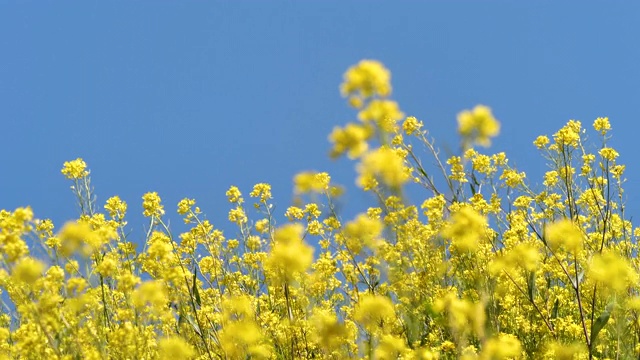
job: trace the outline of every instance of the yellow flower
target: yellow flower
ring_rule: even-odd
[[[402,355],[408,350],[405,343],[405,339],[395,336],[386,334],[381,337],[380,342],[375,350],[374,354],[376,359],[395,359],[402,358]]]
[[[219,337],[220,344],[225,353],[225,357],[231,359],[268,359],[270,355],[269,349],[266,346],[259,344],[263,337],[260,327],[252,321],[246,320],[241,321],[236,321],[226,324],[221,331]]]
[[[616,165],[610,168],[611,173],[616,179],[620,179],[626,167],[625,165]]]
[[[242,195],[238,188],[235,186],[231,186],[227,192],[226,193],[227,198],[230,203],[237,203],[241,204],[243,202]]]
[[[356,95],[352,95],[354,96],[349,96],[348,101],[349,105],[357,109],[361,108],[364,104],[364,103],[363,99],[360,96]]]
[[[558,342],[553,341],[546,345],[546,350],[545,355],[550,356],[546,358],[552,359],[565,360],[572,360],[581,355],[585,354],[587,350],[585,346],[579,343],[565,344]]]
[[[162,338],[158,342],[158,355],[161,360],[186,360],[195,357],[196,353],[195,349],[186,341],[180,337],[176,336]]]
[[[67,282],[67,292],[71,294],[75,293],[78,294],[82,293],[86,288],[88,284],[88,283],[85,279],[77,277],[72,277],[74,278],[70,278]]]
[[[464,167],[462,163],[462,159],[458,156],[453,156],[447,160],[447,164],[451,166],[451,174],[449,177],[450,179],[458,181],[462,183],[468,182],[466,175],[464,171]]]
[[[267,261],[271,267],[278,270],[279,274],[283,275],[286,280],[291,279],[294,274],[304,272],[309,268],[313,260],[313,248],[303,242],[302,237],[305,228],[300,224],[288,224],[276,229],[274,237],[274,242]]]
[[[500,180],[505,180],[505,184],[510,187],[514,188],[523,183],[523,181],[526,176],[527,175],[523,172],[518,173],[517,171],[510,169],[505,169],[500,177]]]
[[[613,149],[608,147],[605,147],[599,150],[599,154],[605,159],[609,161],[615,161],[615,159],[619,156],[618,152]]]
[[[446,201],[443,195],[439,195],[428,199],[424,201],[420,208],[424,210],[423,213],[427,216],[429,223],[434,223],[442,220],[444,208],[446,204]]]
[[[311,204],[306,204],[305,207],[304,212],[308,214],[310,218],[319,218],[321,214],[321,212],[317,204],[313,203],[309,203]]]
[[[491,143],[490,138],[499,135],[500,123],[496,120],[491,112],[491,109],[483,105],[478,105],[472,110],[466,110],[458,114],[458,131],[465,139],[471,143],[476,143],[482,146],[489,147]]]
[[[69,256],[77,250],[81,249],[83,255],[87,256],[99,249],[117,235],[112,231],[101,231],[93,230],[89,224],[85,222],[67,222],[62,228],[59,233],[60,243],[59,241],[60,246],[58,250],[62,256]]]
[[[119,196],[113,196],[106,201],[104,208],[109,212],[109,216],[114,219],[122,219],[126,213],[127,209],[127,203],[121,200]]]
[[[74,180],[76,179],[80,179],[89,175],[89,171],[86,170],[87,165],[82,158],[77,158],[76,160],[68,161],[63,164],[63,169],[60,171],[64,174],[66,178]]]
[[[169,237],[163,233],[158,231],[154,231],[147,242],[147,254],[154,260],[164,260],[171,254],[172,248],[171,241]]]
[[[486,319],[486,314],[483,302],[473,302],[467,299],[460,299],[454,291],[450,291],[438,298],[434,302],[434,309],[438,312],[445,312],[448,318],[448,322],[453,331],[461,334],[473,331],[478,337],[483,337]]]
[[[477,249],[480,240],[486,238],[487,222],[486,218],[468,206],[464,206],[454,213],[447,225],[441,232],[442,236],[452,241],[459,250],[464,251],[473,251]]]
[[[303,218],[304,218],[304,210],[299,208],[300,207],[292,206],[286,210],[285,215],[291,222],[295,219],[299,220]]]
[[[27,284],[33,284],[36,280],[40,278],[44,269],[45,265],[38,260],[29,257],[23,259],[16,264],[13,270],[12,275],[17,281],[23,282]]]
[[[271,189],[271,185],[266,183],[260,183],[255,185],[251,193],[250,194],[251,197],[260,197],[260,202],[266,205],[266,201],[272,197]]]
[[[195,200],[186,198],[183,198],[178,204],[178,211],[177,209],[178,214],[183,215],[189,212],[191,209],[195,204]]]
[[[262,219],[257,221],[256,221],[254,225],[255,229],[258,233],[265,233],[267,232],[269,228],[269,224],[270,224],[268,219]]]
[[[558,249],[559,247],[563,246],[569,251],[574,252],[582,249],[583,239],[582,231],[569,219],[562,219],[546,226],[545,231],[545,238],[549,247],[554,250]]]
[[[322,223],[321,223],[317,220],[313,220],[308,223],[307,228],[307,232],[312,235],[320,235],[324,233],[324,229]]]
[[[516,269],[519,267],[523,268],[528,271],[535,271],[539,265],[541,255],[537,248],[530,244],[526,243],[520,243],[513,248],[506,251],[503,256],[495,258],[489,267],[489,271],[494,274],[497,274],[503,271],[503,270],[509,272]]]
[[[543,185],[548,188],[552,187],[556,185],[559,179],[558,174],[558,172],[554,170],[545,173]]]
[[[395,130],[395,125],[404,115],[400,110],[397,102],[389,100],[383,100],[377,99],[371,101],[366,108],[360,111],[357,118],[365,123],[374,122],[383,130],[387,132],[391,132]]]
[[[376,249],[380,240],[379,238],[383,229],[383,225],[380,220],[372,219],[365,214],[361,214],[356,217],[356,219],[346,224],[344,231],[344,234],[347,239],[348,248],[355,253],[359,253],[364,246]]]
[[[493,337],[486,342],[483,347],[480,359],[485,360],[496,360],[520,358],[522,354],[522,347],[520,341],[513,335],[500,333],[497,337]]]
[[[229,212],[228,217],[229,221],[238,224],[238,225],[246,223],[248,219],[242,207],[238,205],[235,209],[231,209]]]
[[[223,319],[226,321],[230,321],[248,319],[252,318],[254,316],[254,312],[250,297],[246,295],[242,295],[236,296],[225,297],[222,302],[223,312]]]
[[[403,129],[407,135],[411,135],[415,132],[420,130],[422,128],[423,124],[422,122],[418,121],[416,117],[411,116],[406,118],[402,125]]]
[[[334,144],[330,154],[331,158],[337,158],[346,152],[348,157],[351,159],[357,158],[367,151],[368,147],[367,141],[373,134],[373,130],[371,126],[348,123],[345,128],[335,127],[329,137],[329,141]]]
[[[300,194],[312,192],[319,193],[329,190],[330,179],[331,179],[328,173],[324,172],[317,173],[313,172],[301,172],[296,175],[293,180],[294,184],[294,190],[296,194]]]
[[[559,145],[565,145],[567,146],[576,147],[580,139],[581,123],[578,121],[570,120],[566,125],[553,135],[555,142]]]
[[[328,229],[333,230],[339,229],[341,226],[341,224],[339,220],[335,217],[332,216],[328,218],[322,221],[327,227]],[[639,236],[640,238],[640,235],[638,235]]]
[[[356,94],[363,98],[368,98],[375,95],[385,97],[391,94],[391,86],[390,82],[391,76],[390,72],[386,69],[382,63],[374,60],[362,60],[357,65],[350,67],[344,75],[344,80],[340,87],[343,96]]]
[[[339,322],[334,312],[316,308],[311,318],[311,323],[314,328],[312,335],[317,342],[326,350],[332,350],[337,348],[345,341],[347,334],[347,330],[343,323]]]
[[[603,136],[604,135],[611,129],[611,126],[608,117],[599,117],[594,121],[593,126],[595,130],[600,132]]]
[[[445,352],[454,352],[456,348],[456,344],[448,340],[446,340],[440,344],[440,351]]]
[[[132,292],[132,301],[134,305],[140,309],[145,309],[149,305],[151,306],[150,310],[157,312],[166,308],[168,301],[166,286],[159,280],[143,282],[141,285]]]
[[[491,156],[493,162],[494,160],[495,165],[500,166],[504,166],[507,164],[508,160],[506,157],[506,155],[504,152],[500,152],[493,155]]]
[[[354,319],[360,323],[366,328],[370,330],[385,323],[393,322],[395,317],[395,312],[393,304],[390,299],[385,296],[366,294],[361,296],[355,307]]]
[[[638,279],[638,274],[627,261],[627,260],[611,251],[606,251],[601,254],[594,255],[588,268],[588,275],[595,280],[601,282],[604,287],[619,293],[623,292],[629,286],[637,283]]]
[[[143,215],[146,217],[152,217],[150,216],[160,217],[164,214],[164,210],[161,204],[161,200],[157,193],[158,192],[148,192],[142,196],[143,202],[143,210],[144,208]]]
[[[406,170],[403,159],[393,150],[387,147],[382,147],[365,155],[358,169],[360,176],[358,183],[361,187],[365,187],[367,177],[374,177],[380,180],[386,185],[392,187],[397,187],[401,186],[409,180],[409,175]]]
[[[44,219],[46,220],[36,220],[36,231],[40,233],[38,235],[40,239],[45,239],[52,236],[53,234],[54,226],[53,222],[49,219]]]
[[[543,135],[539,136],[535,139],[534,144],[538,149],[541,149],[545,147],[550,141],[548,137]]]
[[[472,165],[474,170],[487,175],[491,175],[497,170],[496,167],[491,165],[491,157],[481,154],[476,154],[472,159]]]
[[[113,254],[109,254],[104,257],[100,263],[95,269],[97,273],[105,277],[109,277],[113,276],[117,269],[119,264],[117,258]]]

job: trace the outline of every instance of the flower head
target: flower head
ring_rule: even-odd
[[[393,187],[398,187],[409,181],[409,176],[404,165],[404,161],[394,150],[387,147],[382,147],[367,154],[363,157],[362,162],[358,168],[361,176],[358,181],[360,186],[365,187],[365,180],[369,177],[374,177],[380,179],[385,185]]]
[[[390,95],[391,91],[391,86],[390,82],[391,76],[389,70],[385,68],[383,64],[374,60],[362,60],[357,65],[350,67],[344,75],[344,80],[340,88],[343,96],[355,95],[358,98],[368,98],[375,95],[383,97]]]
[[[148,192],[142,196],[143,202],[143,210],[144,208],[143,214],[145,217],[149,217],[153,216],[158,217],[164,215],[164,209],[161,203],[161,199],[156,192]]]
[[[489,107],[482,105],[478,105],[472,110],[466,110],[458,114],[458,130],[465,140],[471,143],[476,143],[482,146],[488,147],[491,143],[490,138],[497,136],[500,130],[500,124],[493,115]]]
[[[351,159],[357,158],[367,151],[368,147],[367,141],[373,134],[373,128],[365,124],[362,125],[358,124],[349,123],[344,128],[336,127],[329,136],[329,141],[334,144],[330,154],[331,158],[336,158],[345,153]]]
[[[88,167],[82,158],[77,158],[77,159],[70,161],[65,162],[61,171],[65,176],[66,178],[74,180],[76,179],[80,179],[89,175],[89,171],[85,169]]]

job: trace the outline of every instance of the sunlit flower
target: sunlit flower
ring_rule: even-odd
[[[476,143],[485,147],[490,146],[491,142],[490,138],[497,136],[500,130],[500,124],[494,117],[490,109],[483,105],[478,105],[472,110],[466,110],[458,114],[458,131],[465,139],[471,143]]]
[[[78,158],[75,160],[69,161],[64,163],[61,172],[69,179],[75,180],[80,179],[89,175],[89,171],[85,169],[88,167],[82,158]]]

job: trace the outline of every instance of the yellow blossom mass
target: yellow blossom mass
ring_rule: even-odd
[[[288,224],[276,230],[274,237],[275,242],[268,256],[268,265],[277,270],[285,279],[290,279],[297,273],[306,271],[313,261],[313,248],[303,242],[302,237],[304,229],[300,224]]]
[[[396,152],[387,147],[383,147],[366,154],[363,158],[358,170],[361,175],[359,185],[365,187],[365,179],[370,176],[380,180],[386,185],[392,187],[398,187],[409,181],[409,176],[404,165],[404,161]]]
[[[546,240],[549,246],[553,249],[557,249],[562,246],[573,252],[580,250],[582,248],[583,240],[583,235],[580,229],[570,220],[566,219],[560,220],[550,224],[545,228]]]
[[[391,91],[391,73],[386,69],[382,63],[374,60],[362,60],[360,63],[348,69],[344,76],[344,81],[340,86],[343,96],[356,95],[363,98],[367,98],[376,95],[383,97],[390,95]]]
[[[446,238],[450,239],[455,244],[457,248],[463,251],[473,251],[479,247],[479,242],[486,237],[486,231],[487,221],[483,216],[471,208],[465,206],[454,213],[448,225],[442,231],[442,235]]]
[[[297,174],[294,178],[294,191],[298,194],[312,192],[321,193],[325,191],[329,190],[330,179],[331,179],[328,173],[324,172],[317,173],[313,172],[302,172]]]
[[[367,140],[371,138],[373,132],[370,126],[349,123],[343,128],[335,127],[333,131],[329,136],[329,141],[335,144],[329,155],[333,158],[338,157],[345,153],[351,160],[359,157],[368,150],[368,145]]]
[[[471,110],[466,110],[458,114],[458,130],[465,140],[474,143],[487,147],[491,144],[490,138],[497,136],[500,130],[500,125],[493,115],[489,107],[482,105],[478,105]]]
[[[82,158],[78,158],[71,161],[65,162],[61,171],[68,179],[80,179],[89,175],[88,169],[86,170],[87,166],[85,162],[84,162]]]

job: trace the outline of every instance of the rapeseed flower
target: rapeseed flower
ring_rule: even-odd
[[[64,176],[69,179],[76,180],[83,178],[89,175],[89,171],[87,169],[87,165],[82,158],[78,158],[75,160],[64,162],[63,167],[61,171]]]
[[[160,360],[175,360],[182,359],[186,360],[195,357],[196,353],[195,349],[188,342],[181,338],[176,336],[171,337],[166,337],[159,340],[158,345],[158,352]]]
[[[392,187],[399,187],[408,181],[410,177],[404,164],[404,160],[393,150],[387,147],[382,147],[366,154],[363,158],[361,163],[358,167],[359,174],[361,174],[357,184],[362,187],[366,187],[366,178],[371,177],[376,178],[386,185]]]
[[[344,80],[340,87],[343,96],[355,95],[360,98],[368,98],[375,95],[383,97],[390,95],[391,91],[391,83],[390,85],[391,73],[386,69],[382,63],[374,60],[363,60],[356,65],[350,67],[344,75]]]
[[[491,109],[483,105],[477,105],[473,110],[466,110],[458,114],[458,131],[469,144],[473,144],[475,143],[487,147],[491,144],[490,138],[497,136],[500,130],[500,123],[496,120],[491,111]]]
[[[276,229],[274,236],[274,243],[267,259],[267,265],[276,270],[278,274],[288,281],[293,278],[295,274],[304,272],[310,267],[313,260],[313,248],[303,242],[302,237],[305,228],[300,224],[295,224],[288,224]]]
[[[405,120],[402,125],[403,130],[407,135],[411,135],[421,129],[423,125],[423,123],[417,120],[417,118],[412,116],[408,116]]]
[[[294,184],[294,192],[297,194],[309,193],[310,192],[321,193],[329,190],[330,178],[329,174],[325,172],[301,172],[296,175],[293,180]]]
[[[13,278],[19,282],[23,282],[30,285],[40,278],[45,267],[43,263],[38,260],[31,258],[24,258],[17,263],[14,268],[12,274]]]
[[[158,192],[148,192],[142,196],[143,202],[143,210],[144,208],[143,215],[146,217],[161,217],[164,213],[164,209],[161,203],[161,200],[157,193]]]
[[[354,313],[354,319],[360,323],[366,328],[370,330],[379,326],[384,326],[394,321],[395,317],[395,310],[392,302],[386,297],[379,295],[363,294],[359,300]]]
[[[595,130],[600,132],[602,134],[600,135],[605,135],[611,128],[611,126],[608,117],[599,117],[594,121],[593,126]]]
[[[582,249],[584,236],[581,230],[569,219],[564,219],[557,221],[550,224],[545,227],[545,236],[547,244],[551,249],[556,250],[561,247],[563,247],[572,252],[576,252]]]
[[[350,123],[343,128],[335,127],[329,137],[329,141],[334,144],[333,148],[330,153],[330,157],[334,158],[338,157],[345,153],[351,159],[355,159],[359,157],[367,151],[369,146],[367,140],[371,138],[374,132],[371,126]]]
[[[486,239],[487,223],[486,218],[471,208],[466,206],[461,208],[453,214],[447,225],[441,231],[442,236],[452,241],[456,248],[462,251],[473,251],[477,249],[481,240]]]

